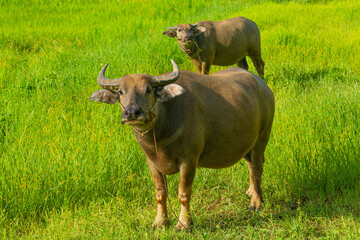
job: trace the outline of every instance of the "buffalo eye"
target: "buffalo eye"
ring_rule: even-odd
[[[181,29],[178,29],[178,32],[181,32]]]
[[[121,95],[125,94],[124,93],[123,90],[118,90],[118,94]]]

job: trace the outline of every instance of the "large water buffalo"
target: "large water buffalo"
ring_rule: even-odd
[[[135,136],[146,155],[146,160],[156,186],[157,214],[153,227],[160,227],[169,223],[166,203],[167,199],[167,193],[165,187],[166,175],[170,175],[180,172],[180,178],[178,196],[181,202],[181,209],[176,229],[182,229],[190,226],[191,220],[189,213],[192,186],[195,174],[197,168],[224,168],[232,165],[244,158],[249,168],[250,184],[247,194],[251,196],[250,209],[260,209],[262,200],[261,181],[264,159],[264,152],[270,135],[274,113],[274,97],[272,91],[262,79],[243,69],[236,67],[229,68],[209,75],[204,75],[185,70],[181,71],[173,60],[173,72],[157,76],[153,76],[146,74],[134,74],[115,79],[106,79],[105,74],[106,66],[101,70],[97,80],[99,85],[104,88],[93,93],[90,100],[113,104],[119,102],[122,110],[122,123],[132,126]],[[154,126],[158,152],[157,158],[153,133]]]
[[[175,27],[168,27],[169,30],[162,34],[175,38],[176,37],[179,46],[193,62],[199,72],[203,74],[209,74],[211,65],[229,66],[235,64],[244,69],[248,70],[248,65],[246,61],[246,55],[251,58],[260,77],[264,77],[264,63],[261,57],[260,38],[260,33],[256,24],[252,21],[243,17],[238,17],[216,22],[212,21],[201,21],[194,24],[181,24]]]

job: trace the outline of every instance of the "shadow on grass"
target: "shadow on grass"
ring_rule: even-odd
[[[276,196],[276,193],[265,194],[267,198],[262,210],[258,212],[249,212],[247,209],[250,201],[246,199],[245,194],[235,195],[231,192],[223,193],[223,197],[215,199],[208,198],[202,205],[201,210],[193,209],[199,213],[194,213],[194,224],[193,229],[196,231],[217,233],[222,232],[225,236],[233,231],[244,233],[244,237],[249,237],[250,232],[254,231],[259,234],[257,231],[262,231],[264,235],[254,235],[257,236],[276,236],[272,231],[279,232],[280,236],[296,236],[289,229],[295,228],[300,232],[298,237],[329,237],[332,233],[334,225],[340,230],[346,225],[360,218],[360,209],[357,203],[359,202],[359,189],[355,189],[329,195],[321,194],[315,191],[304,194],[302,197],[296,198],[292,196]],[[356,232],[356,224],[348,227]],[[200,193],[199,196],[206,196],[207,194]]]
[[[333,0],[294,0],[296,1],[292,0],[271,0],[272,2],[284,4],[296,2],[296,3],[305,4],[327,4]]]
[[[313,70],[300,70],[296,67],[283,67],[279,72],[279,76],[269,75],[264,77],[266,82],[271,81],[275,83],[283,84],[296,83],[302,87],[307,87],[317,85],[321,80],[326,79],[330,79],[335,82],[342,82],[351,81],[351,78],[347,74],[345,70],[336,67],[332,68],[319,69]]]

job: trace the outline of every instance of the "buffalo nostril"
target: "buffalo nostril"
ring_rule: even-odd
[[[186,36],[184,39],[184,41],[192,40],[192,36]]]
[[[139,106],[129,105],[131,106],[126,107],[123,112],[123,117],[126,118],[131,119],[140,117],[140,116],[142,113],[142,111],[140,107]]]
[[[135,113],[135,116],[138,117],[139,117],[142,111],[141,110],[137,110]]]
[[[128,117],[130,115],[129,111],[126,110],[123,112],[124,116]]]

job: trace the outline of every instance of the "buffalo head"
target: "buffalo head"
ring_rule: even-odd
[[[170,30],[164,32],[163,34],[168,36],[171,37],[177,37],[178,42],[185,47],[189,47],[194,39],[194,37],[199,35],[201,33],[206,31],[206,29],[207,28],[196,25],[188,24],[181,24],[175,27],[166,27]]]
[[[98,84],[105,89],[98,90],[91,95],[90,100],[95,101],[100,101],[105,103],[112,104],[119,102],[122,110],[122,123],[134,126],[140,126],[150,122],[150,112],[155,110],[157,100],[158,101],[167,101],[184,92],[184,89],[180,86],[174,83],[180,77],[180,71],[176,63],[172,59],[173,68],[173,72],[165,75],[153,76],[146,74],[138,74],[126,75],[120,78],[114,79],[109,79],[105,77],[105,72],[108,65],[107,63],[100,72],[97,79]]]

